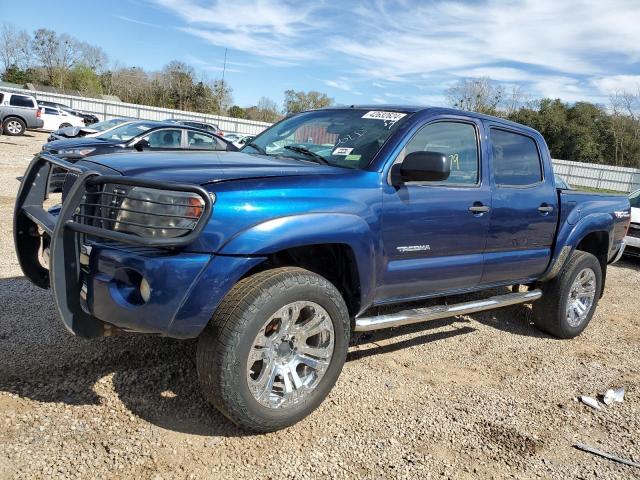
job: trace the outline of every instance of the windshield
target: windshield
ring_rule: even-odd
[[[367,166],[386,141],[409,114],[395,111],[375,111],[360,109],[345,108],[305,112],[286,119],[266,130],[243,148],[242,152],[291,157],[348,168],[363,168]]]
[[[90,124],[87,128],[98,131],[104,131],[122,123],[126,121],[125,119],[112,119]]]
[[[105,140],[110,140],[127,141],[136,136],[148,130],[154,126],[154,124],[146,123],[133,123],[114,128],[96,137],[97,138]]]
[[[632,193],[629,198],[631,207],[638,208],[640,208],[640,190],[637,191]]]

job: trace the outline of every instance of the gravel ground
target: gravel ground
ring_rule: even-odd
[[[29,137],[0,137],[0,449],[0,478],[335,478],[544,478],[617,479],[640,478],[640,469],[625,466],[572,449],[572,442],[584,442],[640,463],[640,325],[635,288],[640,285],[640,262],[625,260],[609,270],[606,293],[588,330],[576,340],[558,341],[533,329],[528,307],[519,306],[361,336],[353,339],[348,361],[333,392],[315,414],[290,429],[267,435],[249,435],[238,430],[204,402],[198,390],[194,361],[195,343],[139,336],[83,340],[68,335],[57,318],[50,293],[32,286],[22,275],[13,252],[11,217],[19,177],[45,137],[40,133],[29,133]],[[612,386],[626,386],[625,402],[597,412],[572,400],[577,395],[595,395]]]

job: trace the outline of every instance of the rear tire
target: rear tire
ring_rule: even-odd
[[[533,304],[534,322],[538,328],[554,336],[565,339],[574,338],[584,331],[594,314],[602,288],[602,273],[600,263],[594,255],[583,251],[575,251],[559,275],[552,280],[541,285],[543,292],[543,298]]]
[[[62,123],[59,127],[59,129],[70,127],[72,126],[71,124],[67,123]]]
[[[244,429],[260,432],[270,432],[290,426],[307,416],[320,405],[335,384],[345,362],[350,334],[350,319],[344,300],[336,288],[323,277],[301,268],[287,267],[260,272],[239,281],[223,300],[199,340],[197,352],[197,371],[204,397],[234,423]]]
[[[3,132],[7,135],[12,136],[16,136],[23,135],[26,130],[26,125],[24,121],[19,118],[15,117],[8,117],[3,122]]]

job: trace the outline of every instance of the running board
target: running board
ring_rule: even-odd
[[[484,300],[479,300],[450,305],[441,305],[430,307],[412,309],[385,315],[365,317],[356,317],[355,330],[359,332],[376,330],[412,324],[437,319],[483,311],[511,305],[530,302],[539,299],[542,295],[542,291],[538,289],[525,292],[516,292],[502,295],[494,296]]]

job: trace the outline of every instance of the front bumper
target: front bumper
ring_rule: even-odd
[[[181,338],[196,337],[204,327],[222,298],[243,273],[263,259],[253,257],[215,257],[209,254],[183,252],[180,248],[189,245],[199,236],[211,213],[212,203],[208,193],[199,187],[120,177],[101,176],[98,172],[74,165],[42,152],[30,164],[19,191],[14,212],[14,242],[22,270],[35,284],[44,288],[51,286],[59,313],[67,329],[78,336],[93,337],[111,334],[111,326],[130,331],[161,334]],[[89,187],[100,183],[115,182],[122,184],[193,192],[202,196],[205,206],[200,220],[191,233],[177,238],[144,238],[79,222],[78,210]],[[76,178],[70,188],[65,187],[63,206],[56,216],[42,206],[49,192],[49,183],[54,167],[63,169]],[[39,253],[45,239],[49,239],[49,270],[40,264]],[[142,278],[148,283],[150,295],[141,295]]]
[[[196,338],[206,325],[222,299],[243,274],[264,259],[256,257],[234,257],[185,252],[168,252],[150,248],[137,249],[94,244],[87,256],[80,258],[82,272],[81,299],[84,307],[94,318],[119,329],[141,333],[157,334],[177,338]],[[145,302],[140,294],[141,278],[147,281],[151,294]]]

